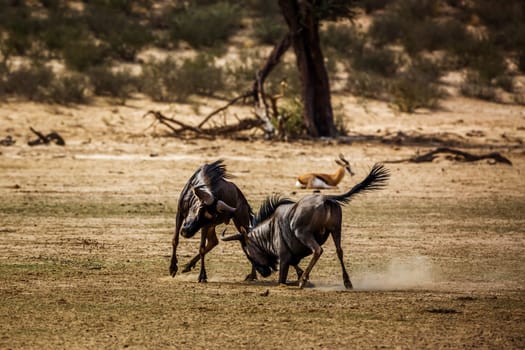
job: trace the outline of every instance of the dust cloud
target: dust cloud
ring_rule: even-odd
[[[375,269],[370,271],[364,270],[354,271],[350,276],[353,286],[353,291],[385,291],[415,289],[430,288],[434,284],[437,273],[429,258],[424,256],[414,256],[410,257],[396,258],[391,259],[384,269]],[[345,289],[341,282],[316,281],[312,281],[313,288],[325,291],[344,291]]]
[[[429,258],[424,256],[412,256],[414,257],[396,258],[392,259],[383,271],[360,271],[355,273],[352,280],[355,290],[395,290],[421,288],[427,288],[434,283],[436,272]]]

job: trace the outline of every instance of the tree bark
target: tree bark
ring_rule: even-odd
[[[305,125],[309,135],[313,137],[335,137],[336,133],[331,102],[330,86],[327,72],[324,63],[324,58],[320,44],[319,35],[319,21],[313,12],[312,0],[279,0],[279,6],[290,30],[292,46],[295,52],[302,85],[302,96],[304,108],[303,116]]]

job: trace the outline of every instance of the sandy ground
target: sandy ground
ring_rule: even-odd
[[[525,108],[456,98],[444,102],[440,110],[409,115],[395,113],[384,104],[345,97],[334,97],[355,142],[317,141],[283,142],[216,140],[182,140],[163,136],[167,129],[142,116],[151,108],[196,125],[217,103],[205,100],[199,107],[200,118],[191,106],[155,105],[143,100],[130,100],[124,107],[101,100],[89,106],[67,107],[16,102],[4,103],[0,109],[0,139],[10,134],[17,143],[0,147],[0,348],[248,348],[252,349],[423,348],[457,348],[516,349],[525,347],[525,145]],[[393,174],[386,190],[355,198],[344,210],[343,243],[346,264],[355,289],[345,292],[332,241],[326,243],[323,255],[311,274],[311,284],[303,290],[278,287],[276,274],[256,282],[243,282],[250,267],[237,243],[223,241],[207,258],[209,283],[197,284],[198,269],[169,278],[168,269],[177,198],[186,180],[202,163],[222,158],[255,210],[266,195],[277,192],[296,199],[312,191],[294,189],[296,175],[312,171],[333,172],[337,155],[344,153],[357,175],[344,178],[336,192],[345,190],[363,178],[375,162],[406,158],[437,146],[431,143],[384,143],[380,139],[391,139],[401,132],[405,135],[424,135],[455,142],[460,148],[476,154],[497,151],[511,160],[512,166],[487,162],[463,163],[441,157],[428,164],[386,164]],[[26,142],[34,137],[29,127],[45,132],[56,130],[66,139],[66,147],[54,145],[29,147]],[[198,237],[180,241],[179,262],[184,263],[197,252]],[[238,109],[238,115],[249,113],[249,109]]]

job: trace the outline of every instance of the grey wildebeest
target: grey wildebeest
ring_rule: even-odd
[[[242,192],[233,182],[225,180],[229,177],[222,159],[209,164],[205,164],[196,170],[184,187],[179,197],[175,230],[172,242],[173,250],[170,266],[170,276],[175,276],[178,270],[176,252],[179,241],[179,233],[186,238],[193,237],[197,231],[201,229],[201,237],[199,251],[197,255],[191,259],[189,263],[184,266],[183,272],[189,272],[200,259],[201,265],[198,282],[206,282],[207,278],[204,260],[205,255],[218,244],[215,227],[220,224],[228,224],[231,219],[238,230],[245,230],[249,228],[254,215],[250,206]],[[252,264],[252,270],[247,279],[254,279],[256,274]]]
[[[352,285],[344,264],[341,245],[342,205],[346,204],[356,194],[380,189],[384,187],[389,177],[389,171],[380,164],[375,164],[366,178],[361,182],[351,188],[348,192],[338,195],[313,194],[304,197],[295,203],[289,200],[276,197],[270,197],[262,204],[261,209],[249,232],[243,228],[236,234],[228,236],[221,235],[221,240],[240,240],[243,244],[243,249],[247,257],[262,276],[266,277],[276,270],[279,262],[279,284],[286,284],[289,266],[298,264],[304,257],[314,254],[306,269],[299,278],[299,287],[303,288],[309,277],[310,272],[323,252],[322,246],[331,234],[335,245],[337,256],[341,264],[343,280],[345,288],[350,289]]]

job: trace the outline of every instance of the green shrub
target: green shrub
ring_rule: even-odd
[[[398,17],[408,21],[417,20],[423,20],[429,18],[434,17],[438,14],[439,4],[439,0],[399,0],[392,3],[392,10]]]
[[[493,87],[486,81],[486,79],[481,77],[478,71],[469,70],[466,77],[465,81],[461,84],[460,89],[461,92],[464,96],[481,99],[489,101],[495,101],[497,96],[495,91]]]
[[[15,70],[9,72],[6,80],[5,87],[6,93],[25,97],[30,100],[43,101],[46,97],[46,92],[52,82],[54,75],[51,69],[40,63],[33,63],[30,65],[24,65]]]
[[[303,115],[303,106],[301,102],[295,99],[285,101],[279,108],[279,116],[271,121],[281,137],[286,138],[296,138],[305,135],[306,131],[304,124]]]
[[[57,77],[50,68],[45,66],[37,62],[35,62],[30,65],[25,65],[9,73],[5,82],[4,91],[8,94],[24,97],[30,100],[42,102],[52,102],[64,104],[73,103],[82,103],[86,101],[86,90],[87,86],[85,77],[79,74],[69,74]]]
[[[382,77],[368,72],[354,71],[350,71],[347,81],[347,89],[354,95],[363,97],[368,98],[384,100],[388,98],[388,81]]]
[[[187,59],[178,65],[175,60],[171,58],[158,62],[154,62],[146,64],[142,75],[142,83],[141,90],[155,100],[162,101],[186,101],[191,94],[212,95],[220,91],[224,91],[226,86],[222,69],[216,66],[212,57],[204,54],[200,54],[192,59]]]
[[[255,22],[254,27],[254,35],[257,39],[259,43],[263,44],[274,45],[280,40],[287,31],[285,24],[279,21],[274,18],[268,17],[263,17]]]
[[[226,2],[218,2],[211,5],[201,7],[195,6],[190,6],[183,10],[175,12],[171,31],[172,39],[176,42],[183,40],[187,42],[192,46],[196,48],[215,46],[224,42],[234,33],[239,29],[241,18],[239,14],[239,6],[230,4]]]
[[[328,24],[324,30],[320,32],[321,38],[321,42],[325,50],[333,50],[342,55],[354,54],[361,51],[365,44],[365,35],[358,30],[357,26],[353,25],[349,26],[345,26],[333,24]]]
[[[195,94],[211,96],[220,91],[224,91],[225,86],[223,70],[215,65],[214,58],[205,54],[200,54],[195,57],[196,58],[184,60],[177,73],[177,86],[176,84],[177,93],[184,101],[190,94]]]
[[[93,66],[102,64],[106,58],[107,54],[107,48],[102,45],[98,45],[91,41],[84,40],[71,42],[63,49],[63,54],[66,65],[69,69],[80,71],[84,71]]]
[[[412,67],[410,70],[402,74],[397,78],[393,80],[390,86],[390,89],[392,97],[392,102],[401,112],[412,113],[419,108],[436,108],[438,104],[438,100],[443,96],[443,92],[422,72],[417,69]]]
[[[51,83],[46,93],[46,100],[61,104],[68,104],[73,103],[78,104],[87,102],[86,92],[87,90],[87,82],[84,75],[77,73],[71,73],[54,79]]]
[[[93,34],[105,42],[109,49],[107,52],[113,54],[115,58],[121,59],[127,61],[133,61],[138,51],[153,39],[152,35],[139,21],[116,10],[108,7],[100,6],[91,6],[86,15],[86,20]]]
[[[91,84],[93,87],[93,91],[96,95],[113,97],[119,99],[122,104],[130,97],[131,93],[137,90],[138,83],[136,77],[132,75],[131,71],[128,69],[113,71],[109,66],[98,66],[92,68],[87,71]]]
[[[177,82],[177,72],[178,66],[175,60],[171,57],[167,57],[166,59],[158,61],[149,62],[143,65],[143,71],[141,77],[141,81],[140,90],[145,94],[151,97],[154,101],[167,102],[176,100],[173,92],[174,86]]]
[[[371,47],[363,47],[361,51],[356,51],[351,57],[351,65],[354,70],[369,72],[371,73],[380,75],[384,77],[392,77],[396,72],[400,63],[400,58],[390,49],[383,47],[379,48]]]
[[[368,34],[375,45],[379,46],[395,43],[401,36],[407,26],[406,21],[395,14],[388,11],[384,13],[376,15],[368,31]]]
[[[244,8],[245,7],[252,11],[254,17],[278,18],[282,18],[282,16],[279,5],[278,6],[278,1],[258,0],[247,0],[243,1]]]
[[[230,91],[242,92],[251,89],[257,72],[263,59],[258,54],[252,50],[245,50],[240,53],[238,60],[229,61],[225,67],[225,77],[227,86]]]

